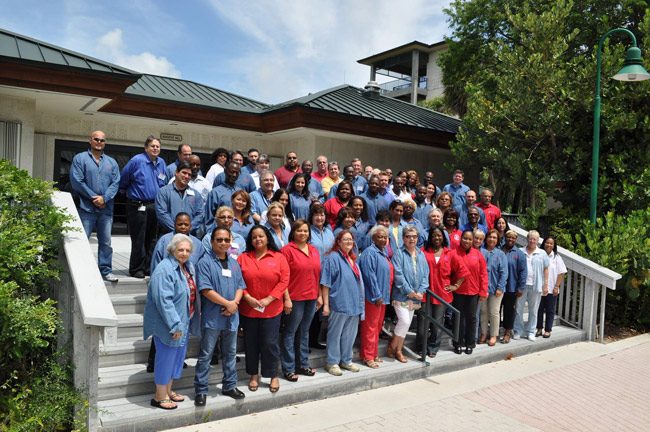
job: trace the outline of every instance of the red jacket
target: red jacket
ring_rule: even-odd
[[[488,297],[488,279],[486,262],[480,251],[472,247],[468,252],[460,247],[452,251],[462,262],[468,271],[463,284],[454,292],[458,294],[471,295],[478,295],[481,297]],[[454,283],[461,277],[458,275],[452,275],[452,283]]]
[[[451,303],[453,299],[453,293],[449,291],[445,291],[444,288],[450,285],[452,276],[456,280],[467,277],[468,271],[460,257],[448,248],[443,248],[442,253],[437,263],[435,260],[435,253],[432,251],[423,250],[426,259],[430,270],[429,277],[430,289],[435,293],[446,301]],[[441,304],[438,300],[432,297],[431,304]]]
[[[251,308],[249,304],[244,300],[240,302],[239,309],[241,314],[247,317],[254,318],[269,318],[274,317],[281,313],[283,309],[283,297],[284,293],[287,289],[290,277],[290,270],[286,259],[282,253],[269,250],[260,260],[257,259],[254,251],[246,252],[238,257],[238,262],[241,268],[246,287],[244,291],[244,295],[248,294],[259,300],[270,295],[275,298],[265,309],[263,313]]]

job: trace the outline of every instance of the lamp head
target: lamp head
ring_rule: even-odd
[[[621,81],[641,81],[650,79],[650,73],[642,66],[641,51],[638,47],[631,47],[627,50],[623,68],[612,78]]]

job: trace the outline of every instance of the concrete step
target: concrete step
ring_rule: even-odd
[[[118,294],[110,295],[116,314],[133,314],[137,313],[141,314],[144,312],[144,308],[146,301],[146,290],[145,292]]]
[[[137,337],[127,338],[118,340],[117,344],[111,345],[104,345],[100,343],[99,352],[99,367],[102,368],[112,366],[132,365],[138,363],[146,363],[151,342],[151,339],[145,340],[142,339],[142,333]],[[191,337],[188,349],[188,357],[196,357],[198,351],[200,340],[196,337]]]
[[[138,314],[134,313],[135,314],[118,314],[118,320],[117,335],[118,341],[143,337],[143,313]]]
[[[126,276],[119,275],[119,281],[116,283],[105,282],[105,285],[109,294],[109,295],[120,294],[140,294],[144,293],[146,296],[147,288],[148,278],[144,279],[140,279]]]
[[[199,408],[193,405],[193,385],[175,386],[174,390],[189,397],[176,410],[166,411],[151,407],[150,402],[153,392],[153,378],[150,373],[150,393],[137,396],[127,396],[99,402],[98,411],[102,431],[152,431],[195,424],[288,406],[294,404],[372,389],[453,371],[508,358],[520,356],[584,340],[585,332],[567,327],[558,326],[553,331],[552,337],[548,339],[538,338],[534,343],[524,339],[490,347],[484,344],[477,347],[473,355],[455,355],[446,343],[435,359],[423,363],[412,358],[405,364],[385,358],[379,369],[370,369],[363,366],[359,373],[344,372],[342,377],[334,377],[320,369],[314,377],[301,377],[297,383],[291,383],[281,378],[281,390],[273,395],[268,390],[269,379],[263,379],[258,392],[250,392],[247,388],[247,376],[239,382],[239,387],[246,395],[245,399],[237,401],[220,395],[220,384],[210,389],[206,406]],[[184,375],[192,375],[189,370],[185,370]]]

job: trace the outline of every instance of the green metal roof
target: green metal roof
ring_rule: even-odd
[[[201,84],[190,81],[179,79],[145,74],[135,83],[126,90],[126,94],[203,106],[230,110],[260,113],[270,105]]]
[[[400,124],[456,134],[462,122],[458,119],[393,98],[377,95],[369,96],[366,90],[347,85],[342,85],[270,107],[267,111],[271,111],[296,105],[301,105],[306,107]]]
[[[96,71],[126,75],[137,74],[137,72],[100,60],[66,49],[5,30],[0,28],[0,56],[43,63],[60,66],[66,66]]]

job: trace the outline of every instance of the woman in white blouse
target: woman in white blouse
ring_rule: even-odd
[[[550,263],[549,264],[548,288],[547,293],[542,295],[537,316],[537,326],[536,337],[542,336],[545,338],[550,338],[555,314],[556,303],[559,293],[560,287],[562,286],[567,269],[562,259],[557,253],[557,245],[555,240],[552,236],[548,236],[543,243],[543,249],[548,254]]]

